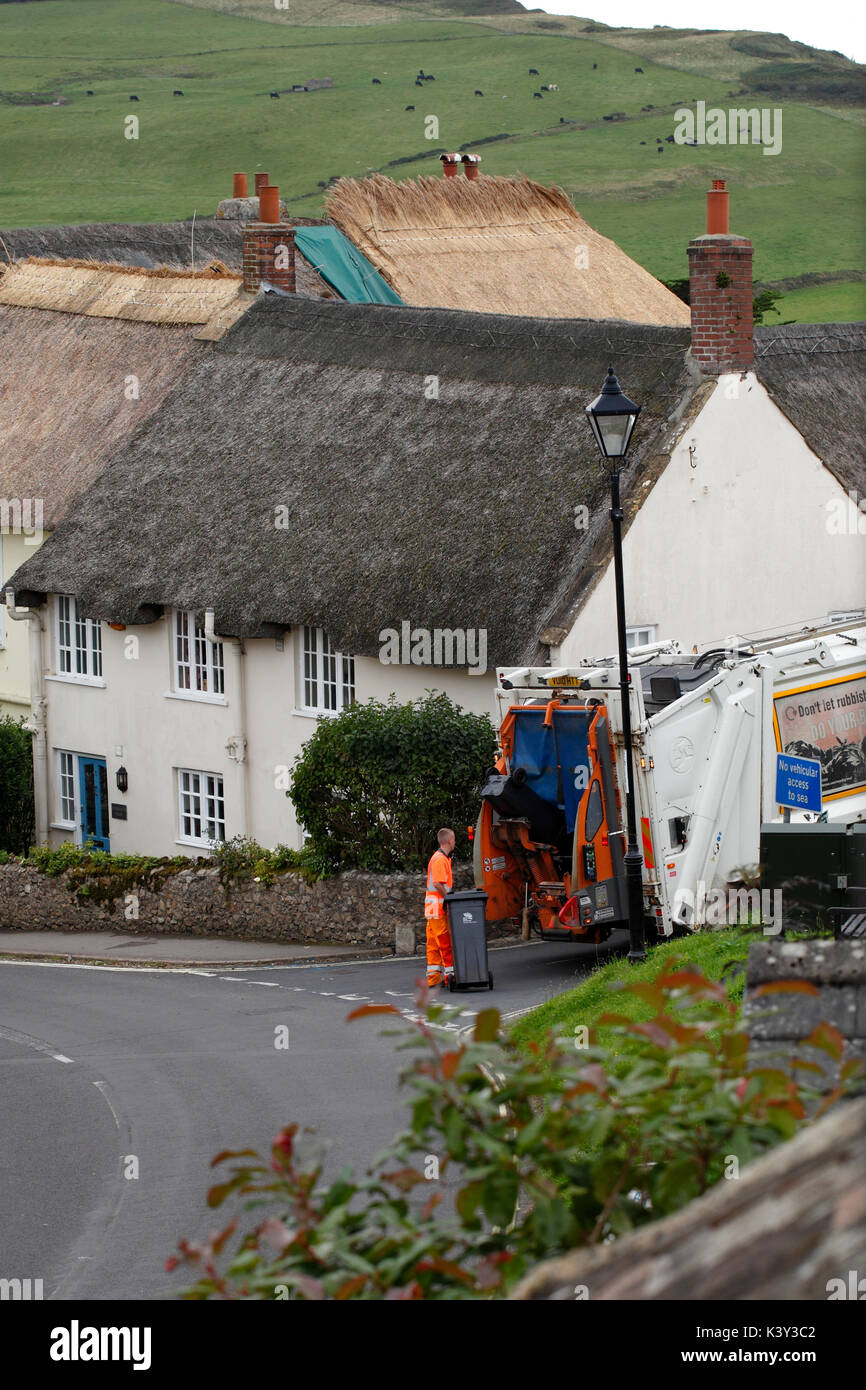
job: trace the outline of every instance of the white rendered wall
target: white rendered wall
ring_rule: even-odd
[[[657,639],[678,638],[686,650],[722,644],[728,635],[754,635],[824,617],[830,612],[866,607],[866,517],[862,517],[860,534],[849,524],[849,534],[832,534],[836,508],[853,513],[844,490],[813,453],[752,373],[742,382],[737,375],[721,377],[712,396],[679,443],[659,481],[650,492],[624,538],[623,555],[627,626],[655,625]],[[615,604],[611,563],[589,597],[555,659],[562,664],[616,653]]]

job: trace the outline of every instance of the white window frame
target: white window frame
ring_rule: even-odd
[[[174,609],[172,620],[172,694],[187,699],[225,703],[225,672],[223,643],[209,640],[202,625],[198,623],[194,612]]]
[[[650,625],[644,624],[644,625],[627,628],[626,636],[627,640],[627,648],[629,649],[652,645],[656,640],[656,625]],[[642,634],[646,634],[644,641],[638,640]]]
[[[77,683],[104,685],[101,625],[99,621],[84,617],[79,612],[77,599],[70,595],[56,595],[55,602],[56,678]]]
[[[336,715],[354,703],[356,698],[355,659],[353,655],[335,650],[323,628],[304,625],[299,632],[300,654],[299,670],[300,688],[300,713]]]
[[[57,780],[57,819],[53,824],[57,828],[74,830],[77,838],[80,829],[78,821],[78,798],[76,790],[78,782],[78,754],[67,750],[55,749]],[[70,796],[64,796],[64,777],[69,777],[71,789]],[[64,814],[71,804],[71,817]],[[68,760],[67,770],[63,771],[65,760]]]
[[[6,607],[5,603],[0,602],[0,650],[4,649],[6,645],[5,636],[6,614]],[[5,577],[3,551],[3,534],[0,530],[0,593],[5,593]]]
[[[214,842],[223,843],[226,838],[224,774],[187,768],[175,768],[178,812],[178,830],[177,843],[211,850]],[[207,826],[212,826],[218,832],[213,837],[203,832]],[[193,828],[197,823],[200,833],[196,836],[194,828],[185,831],[185,824],[188,820]],[[189,807],[185,803],[185,798],[189,798]]]

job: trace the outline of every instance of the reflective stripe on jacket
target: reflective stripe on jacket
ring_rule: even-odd
[[[441,891],[437,890],[434,886],[436,880],[445,882],[449,891],[453,885],[453,878],[451,860],[440,849],[433,854],[428,864],[427,881],[424,909],[426,919],[441,918],[445,916],[445,910]]]

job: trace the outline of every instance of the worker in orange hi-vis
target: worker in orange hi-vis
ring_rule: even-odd
[[[453,972],[453,956],[449,928],[443,899],[445,894],[452,890],[453,878],[451,859],[456,843],[455,832],[448,828],[439,829],[437,837],[439,848],[431,857],[428,865],[425,901],[427,972],[427,986],[432,987],[447,983]]]

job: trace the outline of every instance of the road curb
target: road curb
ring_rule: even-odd
[[[187,959],[168,961],[159,958],[135,960],[94,955],[80,956],[54,952],[0,952],[0,961],[22,961],[45,962],[69,965],[95,965],[134,969],[139,968],[172,970],[205,969],[252,969],[264,966],[299,966],[321,963],[332,963],[362,959],[389,959],[381,956],[381,950],[366,949],[355,952],[323,953],[294,959],[280,958],[261,958],[253,960],[209,960]]]

